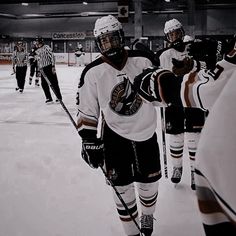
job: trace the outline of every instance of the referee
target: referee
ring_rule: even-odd
[[[49,46],[44,44],[44,41],[42,37],[37,37],[36,40],[36,44],[37,48],[36,53],[36,57],[38,64],[39,70],[41,73],[41,83],[44,93],[45,93],[46,101],[45,103],[48,104],[52,103],[53,101],[51,94],[50,89],[48,82],[52,83],[51,84],[51,88],[52,87],[55,93],[56,97],[56,101],[57,103],[59,98],[59,100],[63,99],[61,94],[57,76],[55,68],[55,58],[52,50]]]
[[[25,52],[22,41],[18,41],[16,45],[16,47],[13,53],[12,58],[13,71],[15,72],[16,76],[17,84],[16,91],[18,91],[21,93],[23,93],[24,88],[27,69],[27,52]]]

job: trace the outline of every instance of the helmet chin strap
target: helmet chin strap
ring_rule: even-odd
[[[121,48],[120,50],[116,52],[117,53],[113,55],[109,55],[105,53],[102,55],[106,58],[106,62],[110,64],[114,67],[118,69],[122,69],[123,66],[126,61],[127,57],[127,53],[124,48]]]
[[[180,52],[183,52],[185,49],[185,44],[182,39],[179,39],[175,40],[175,41],[171,43],[171,47]]]
[[[114,61],[118,61],[116,62],[122,61],[124,54],[124,48],[120,48],[119,50],[114,50],[116,51],[112,52],[111,53],[109,56],[110,59]]]

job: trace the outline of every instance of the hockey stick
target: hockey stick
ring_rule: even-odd
[[[11,76],[15,74],[17,72],[13,72],[10,74]]]
[[[120,194],[113,183],[110,179],[102,166],[99,166],[103,173],[106,179],[110,185],[111,185],[115,192],[117,196],[121,202],[127,212],[130,216],[132,220],[138,229],[141,234],[142,235],[143,235],[139,226],[134,217],[130,212],[127,205],[124,201]],[[75,122],[73,118],[65,105],[62,100],[58,98],[56,93],[53,87],[45,73],[44,74],[43,70],[40,70],[41,73],[50,87],[62,106],[64,110],[68,116],[71,122],[77,131],[77,127]]]
[[[71,121],[73,125],[76,129],[77,131],[77,126],[73,118],[67,108],[62,100],[63,99],[60,99],[58,98],[56,93],[51,83],[46,75],[42,69],[41,68],[40,72],[43,76],[50,87],[58,100],[60,103],[62,107],[68,116]]]
[[[166,146],[165,131],[165,120],[164,111],[164,107],[160,107],[161,122],[162,134],[162,140],[163,152],[164,168],[165,178],[168,178],[168,172],[167,161]]]

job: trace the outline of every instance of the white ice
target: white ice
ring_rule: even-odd
[[[15,91],[16,83],[15,76],[11,74],[11,66],[0,65],[0,72],[0,236],[120,236],[125,235],[118,217],[112,197],[111,187],[106,185],[104,176],[100,170],[91,169],[82,159],[80,155],[81,141],[75,129],[60,104],[46,105],[42,88],[28,85],[28,69],[25,89],[23,95]],[[158,200],[155,215],[154,236],[204,236],[198,209],[195,194],[190,187],[190,169],[186,151],[185,150],[184,163],[184,174],[181,182],[175,189],[169,178],[165,180],[164,173],[160,183]],[[74,119],[76,112],[75,99],[79,76],[82,71],[82,67],[70,67],[57,65],[57,72],[64,102]],[[162,152],[160,123],[158,121],[158,137],[160,144],[160,149]],[[169,163],[169,176],[171,173],[171,167]]]

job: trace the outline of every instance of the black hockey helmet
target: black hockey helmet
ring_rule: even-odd
[[[37,44],[44,44],[44,41],[42,37],[41,36],[37,36],[35,40]]]

